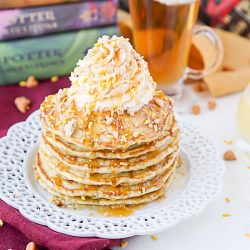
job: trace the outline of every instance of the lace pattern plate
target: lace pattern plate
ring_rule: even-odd
[[[224,172],[224,165],[218,154],[217,148],[214,143],[204,137],[197,128],[183,121],[181,122],[182,132],[182,138],[181,153],[184,163],[182,167],[178,169],[177,177],[167,194],[167,198],[163,200],[154,202],[146,206],[136,210],[134,214],[127,217],[106,217],[96,214],[91,213],[86,209],[77,210],[62,208],[56,206],[48,200],[49,196],[34,180],[34,171],[32,167],[32,163],[37,149],[41,128],[38,111],[36,111],[24,122],[18,123],[10,128],[6,137],[0,139],[0,198],[13,207],[17,209],[28,219],[39,224],[47,226],[56,231],[66,234],[76,236],[94,236],[108,238],[123,238],[136,235],[151,234],[165,230],[190,217],[202,211],[210,200],[212,200],[220,190],[222,185],[222,176]]]

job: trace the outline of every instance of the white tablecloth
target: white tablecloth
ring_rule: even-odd
[[[228,149],[233,149],[237,156],[237,161],[231,162],[225,162],[226,168],[222,192],[211,202],[201,214],[195,216],[167,231],[157,234],[159,240],[153,241],[150,237],[150,235],[133,237],[128,240],[127,250],[150,250],[154,249],[159,250],[250,250],[250,239],[244,235],[250,232],[250,170],[246,168],[250,165],[250,159],[247,159],[237,148],[235,144],[231,145],[227,145],[222,141],[229,140],[237,141],[239,137],[236,126],[236,112],[240,96],[240,94],[236,94],[216,99],[218,106],[215,110],[211,111],[207,109],[207,101],[211,98],[208,93],[194,94],[190,88],[185,88],[185,97],[183,101],[187,111],[181,116],[196,125],[206,135],[218,143],[220,147],[222,158],[224,152]],[[189,109],[191,105],[196,103],[200,105],[202,109],[201,114],[196,116],[189,113]],[[230,213],[232,217],[223,217],[222,213]],[[230,203],[225,202],[225,197],[230,197],[231,201]]]

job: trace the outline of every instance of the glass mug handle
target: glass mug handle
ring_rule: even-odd
[[[201,79],[211,74],[216,71],[221,64],[222,62],[224,51],[222,43],[220,39],[216,33],[210,28],[206,26],[195,26],[194,29],[194,36],[199,35],[203,35],[215,45],[216,53],[216,55],[213,63],[206,69],[199,70],[197,69],[187,68],[187,77],[191,79],[196,80]]]

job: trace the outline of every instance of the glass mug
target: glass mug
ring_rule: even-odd
[[[217,35],[209,27],[194,26],[196,22],[199,8],[199,0],[130,0],[129,3],[133,26],[133,40],[135,48],[145,58],[148,63],[149,69],[152,76],[159,88],[169,95],[177,98],[181,96],[184,81],[186,77],[193,79],[200,79],[214,72],[222,62],[223,54],[223,47],[221,42]],[[206,69],[200,70],[188,68],[188,59],[193,35],[203,35],[213,43],[216,49],[216,57],[212,65]]]

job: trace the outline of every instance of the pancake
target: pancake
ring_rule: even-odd
[[[45,169],[41,164],[40,158],[38,154],[37,159],[37,173],[39,177],[43,179],[44,183],[46,180],[50,186],[54,188],[58,193],[69,196],[86,196],[98,199],[100,198],[111,199],[126,199],[131,197],[140,196],[140,195],[155,191],[161,188],[173,170],[176,166],[176,161],[166,170],[161,174],[150,180],[145,182],[138,185],[124,186],[116,186],[116,187],[105,185],[86,185],[73,181],[66,180],[62,178],[58,178],[58,176],[54,170],[50,168]]]
[[[73,180],[73,181],[87,185],[109,185],[113,186],[122,185],[133,185],[145,182],[163,173],[166,169],[170,167],[176,159],[177,153],[173,153],[168,156],[160,162],[158,164],[154,165],[142,170],[132,171],[126,172],[122,172],[118,174],[90,174],[85,172],[80,169],[78,171],[71,168],[58,161],[55,157],[51,157],[45,154],[40,154],[39,152],[41,166],[44,166],[45,169],[51,169],[54,171],[54,175],[57,175],[64,179],[69,180]]]
[[[55,157],[61,162],[65,165],[68,166],[77,171],[79,168],[83,171],[91,173],[117,173],[137,170],[144,169],[150,166],[157,164],[171,153],[179,151],[179,131],[173,139],[173,142],[165,147],[156,150],[138,157],[132,158],[126,159],[128,160],[112,159],[113,160],[99,158],[95,159],[86,159],[77,157],[73,157],[69,155],[65,155],[52,146],[48,142],[44,142],[44,137],[41,142],[40,147],[41,154],[45,153],[50,156]]]
[[[77,111],[77,108],[74,102],[68,102],[67,93],[68,89],[64,89],[60,94],[48,96],[41,105],[41,120],[43,125],[47,130],[69,142],[82,148],[87,151],[106,150],[114,151],[119,150],[123,150],[125,151],[130,147],[144,143],[149,143],[162,137],[162,136],[169,127],[169,116],[172,117],[172,102],[170,98],[166,97],[162,91],[156,91],[154,96],[148,105],[143,106],[140,111],[133,114],[133,116],[126,113],[120,114],[111,111],[93,112],[88,115]],[[70,137],[66,135],[69,127],[74,130]]]
[[[135,145],[127,150],[125,151],[118,150],[114,151],[104,150],[100,151],[87,151],[83,149],[83,148],[68,142],[59,136],[53,134],[49,131],[44,131],[42,137],[52,146],[62,152],[66,154],[83,158],[96,159],[94,158],[121,159],[125,159],[142,155],[150,152],[165,145],[166,145],[172,141],[171,139],[178,129],[175,119],[171,116],[171,121],[168,129],[164,135],[159,139],[153,141],[149,143],[143,143],[140,145]]]
[[[69,207],[79,208],[80,205],[85,205],[106,206],[127,205],[139,205],[151,202],[158,199],[166,194],[166,190],[167,191],[174,180],[176,176],[176,169],[169,177],[162,188],[154,192],[148,193],[141,196],[131,198],[127,199],[116,200],[108,199],[93,199],[89,197],[83,197],[85,198],[77,197],[72,197],[59,194],[55,191],[54,191],[53,187],[48,186],[48,184],[41,179],[38,180],[41,186],[51,194],[54,196],[53,201],[54,201],[56,205],[60,206]]]

